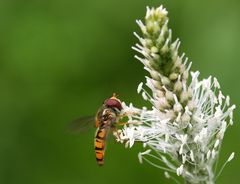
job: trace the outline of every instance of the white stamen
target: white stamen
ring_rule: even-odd
[[[236,153],[232,152],[227,161],[228,162],[229,162],[233,159],[234,159],[235,154]]]
[[[143,83],[142,81],[138,86],[137,91],[137,93],[140,93],[142,89]]]

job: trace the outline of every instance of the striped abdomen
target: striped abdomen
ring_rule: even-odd
[[[96,158],[98,165],[102,166],[104,163],[104,156],[106,145],[106,140],[110,127],[111,126],[99,127],[96,132],[95,141],[95,150]]]

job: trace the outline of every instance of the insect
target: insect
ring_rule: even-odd
[[[121,125],[126,124],[128,123],[120,123],[119,120],[122,117],[127,115],[120,114],[123,108],[122,107],[121,102],[117,97],[115,93],[111,98],[106,99],[103,103],[103,104],[99,109],[95,117],[95,123],[96,131],[94,143],[96,160],[99,166],[102,166],[104,163],[104,158],[106,146],[106,140],[108,136],[110,131],[118,132],[117,131],[116,125]],[[75,130],[80,131],[86,128],[89,124],[90,123],[94,121],[94,117],[90,116],[91,117],[86,117],[80,118],[74,121],[72,124],[70,128],[73,129],[77,129]]]

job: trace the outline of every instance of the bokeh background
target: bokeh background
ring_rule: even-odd
[[[174,38],[179,37],[182,42],[181,49],[193,62],[192,70],[200,70],[202,78],[212,75],[218,77],[224,94],[229,94],[233,103],[240,107],[239,63],[240,59],[240,0],[204,0],[200,1],[184,0],[122,0],[118,1],[112,0],[22,0],[0,0],[0,151],[0,184],[89,184],[96,183],[100,184],[121,183],[127,184],[138,183],[175,183],[164,178],[162,171],[146,164],[139,165],[137,157],[138,152],[142,150],[141,146],[137,145],[132,149],[126,149],[110,138],[106,155],[105,166],[101,168],[96,165],[93,147],[94,128],[78,136],[68,134],[65,129],[66,125],[77,117],[94,114],[104,99],[110,97],[113,92],[119,93],[122,100],[133,103],[138,106],[146,105],[141,96],[137,95],[136,90],[138,83],[143,80],[146,74],[141,63],[133,58],[135,52],[130,48],[136,41],[132,33],[139,30],[134,19],[145,17],[145,6],[158,6],[162,4],[169,10],[170,24]],[[229,128],[226,134],[221,154],[220,163],[224,162],[232,151],[236,151],[236,159],[227,165],[217,184],[239,183],[240,153],[239,132],[240,132],[238,108],[235,112],[235,125]]]

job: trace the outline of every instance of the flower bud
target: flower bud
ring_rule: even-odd
[[[158,52],[158,48],[154,46],[151,47],[151,52],[153,53],[157,53]]]
[[[176,73],[172,73],[169,75],[169,79],[173,81],[177,79],[178,78],[178,74]]]
[[[178,113],[179,112],[181,112],[183,108],[181,104],[179,103],[174,104],[174,108],[173,106],[174,111]]]
[[[183,103],[187,101],[188,99],[188,92],[187,91],[183,91],[180,96],[180,102]]]
[[[174,91],[177,92],[181,92],[181,91],[183,87],[182,83],[178,80],[175,84],[174,87]]]
[[[167,100],[172,102],[173,101],[174,101],[173,93],[172,92],[167,90],[165,94]]]

